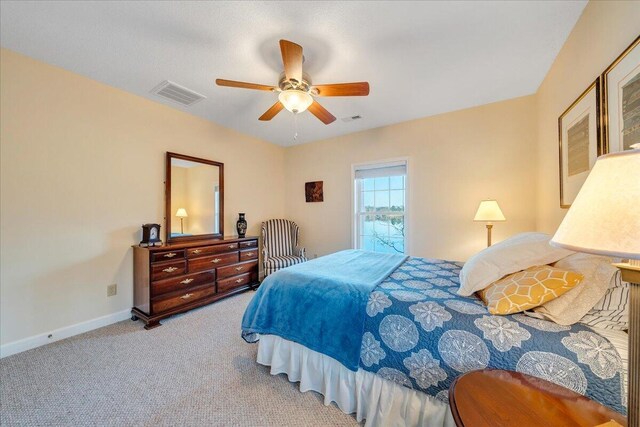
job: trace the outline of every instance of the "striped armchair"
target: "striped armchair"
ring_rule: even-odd
[[[271,219],[262,223],[263,253],[263,260],[264,272],[265,278],[279,269],[307,261],[305,254],[305,248],[298,248],[298,240],[299,228],[296,223],[285,219]]]

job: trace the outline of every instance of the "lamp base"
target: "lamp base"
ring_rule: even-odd
[[[629,328],[628,332],[629,340],[628,394],[628,427],[640,427],[640,265],[635,265],[627,263],[618,263],[613,265],[620,269],[622,280],[630,283],[629,302]]]
[[[492,243],[491,234],[493,224],[488,223],[486,224],[487,232],[487,247],[490,247]]]

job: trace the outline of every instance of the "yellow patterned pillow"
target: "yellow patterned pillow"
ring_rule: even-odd
[[[532,267],[527,269],[504,277],[478,293],[487,306],[490,313],[503,315],[515,313],[536,307],[560,296],[580,283],[584,276],[579,273],[560,269],[545,265]]]

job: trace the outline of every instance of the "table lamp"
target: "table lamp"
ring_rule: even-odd
[[[487,247],[491,246],[491,231],[493,226],[492,222],[504,221],[506,220],[496,200],[487,199],[480,202],[480,204],[474,218],[474,221],[486,222],[487,234]]]
[[[551,245],[576,251],[621,258],[630,261],[614,264],[621,272],[622,280],[630,283],[629,303],[629,364],[628,427],[640,427],[640,236],[640,149],[634,149],[599,157],[551,241]]]
[[[175,215],[180,218],[181,224],[181,234],[184,234],[183,227],[183,219],[187,217],[188,217],[186,210],[187,209],[182,208],[179,208],[176,213]]]

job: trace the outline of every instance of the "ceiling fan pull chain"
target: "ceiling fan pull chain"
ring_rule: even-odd
[[[297,121],[297,114],[294,113],[294,141],[297,141],[298,132]]]

